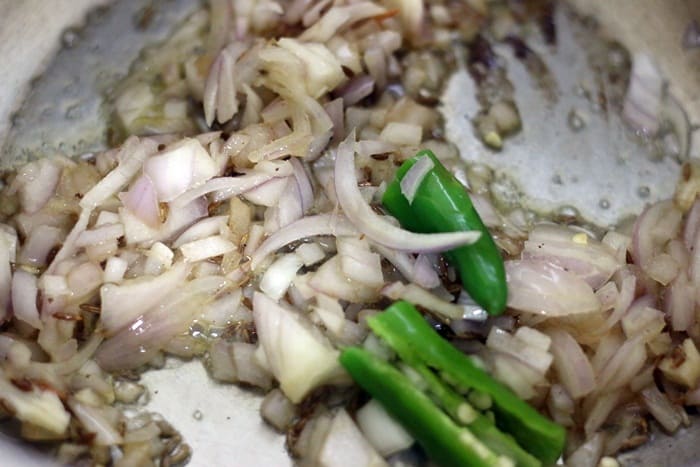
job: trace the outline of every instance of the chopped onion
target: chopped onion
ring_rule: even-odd
[[[229,216],[216,216],[208,217],[194,224],[179,236],[172,244],[172,248],[178,248],[186,243],[201,239],[218,234],[227,223]]]
[[[379,137],[382,141],[400,146],[416,146],[420,145],[422,138],[422,127],[418,125],[398,122],[389,122],[382,131]]]
[[[279,431],[284,432],[291,423],[296,415],[296,407],[284,394],[280,389],[275,388],[266,395],[261,404],[260,410],[262,418]]]
[[[593,289],[597,289],[607,281],[621,267],[621,263],[614,257],[614,252],[609,250],[606,246],[584,233],[574,231],[567,227],[543,224],[536,226],[529,234],[523,248],[522,257],[526,259],[539,259],[549,262],[578,276],[587,282]]]
[[[603,449],[605,440],[603,434],[599,433],[596,433],[575,450],[571,455],[566,458],[567,465],[574,467],[596,467],[603,453]]]
[[[38,160],[25,165],[19,172],[16,177],[12,187],[18,191],[21,204],[24,211],[29,214],[33,214],[41,210],[54,195],[61,177],[62,169],[58,162],[47,158]]]
[[[74,245],[78,247],[83,247],[102,244],[111,240],[116,240],[124,235],[124,226],[120,223],[116,223],[112,224],[108,224],[102,225],[94,229],[86,230],[80,233]]]
[[[375,86],[375,80],[370,76],[365,74],[361,74],[354,77],[344,85],[336,89],[334,94],[341,98],[343,103],[346,108],[355,105],[373,93]]]
[[[577,276],[547,262],[527,259],[518,261],[505,261],[508,289],[509,287],[508,306],[519,311],[541,315],[545,317],[556,317],[595,312],[601,309],[600,302],[589,285]]]
[[[60,244],[64,237],[64,233],[62,229],[47,225],[38,225],[30,234],[20,249],[16,261],[27,266],[40,267],[45,266],[49,254],[56,246]]]
[[[309,212],[314,203],[314,193],[312,185],[307,172],[300,160],[296,158],[292,158],[290,161],[293,171],[294,178],[296,182],[301,202],[303,213]]]
[[[295,277],[298,270],[302,267],[303,263],[302,259],[296,254],[287,254],[280,257],[266,270],[260,282],[260,289],[271,298],[278,301],[283,297]]]
[[[380,288],[384,283],[380,256],[371,252],[367,241],[356,237],[338,237],[336,241],[336,245],[340,261],[340,266],[342,271],[346,277],[352,280],[366,285],[370,287]]]
[[[160,223],[160,212],[158,196],[152,181],[148,176],[144,174],[135,181],[127,192],[120,194],[120,199],[125,207],[128,209],[143,222],[151,227],[157,227]]]
[[[379,6],[373,2],[365,1],[361,1],[356,3],[345,6],[334,6],[327,12],[312,26],[303,32],[299,37],[303,41],[312,41],[324,43],[332,37],[351,25],[360,21],[385,14],[387,10]]]
[[[419,187],[434,165],[433,161],[427,156],[421,156],[415,163],[406,173],[400,183],[401,192],[407,200],[409,205],[411,205]]]
[[[262,293],[256,292],[253,298],[254,317],[259,340],[272,372],[280,384],[280,388],[293,403],[298,403],[314,388],[337,377],[342,371],[337,360],[339,354],[324,337],[302,316],[280,305]]]
[[[596,386],[596,378],[589,360],[581,347],[573,337],[565,331],[560,329],[548,329],[548,334],[552,340],[551,350],[554,360],[554,367],[562,384],[572,398],[578,399],[592,392]]]
[[[237,249],[235,244],[220,235],[212,236],[182,244],[179,248],[185,260],[189,262],[195,262],[223,255]]]
[[[383,457],[387,457],[395,453],[408,448],[413,444],[414,440],[409,433],[387,413],[380,403],[372,399],[356,412],[356,416],[357,424],[365,437]]]
[[[492,327],[487,339],[486,344],[487,348],[507,354],[533,369],[543,376],[552,364],[553,358],[547,349],[543,349],[536,346],[530,345],[517,336],[508,333],[496,327]]]
[[[362,434],[345,410],[341,409],[333,418],[317,454],[314,464],[331,467],[383,466],[387,464]]]
[[[188,267],[183,263],[177,263],[169,270],[157,277],[141,277],[122,282],[120,285],[110,284],[103,285],[100,290],[101,307],[100,322],[108,335],[121,329],[158,304],[180,287],[188,274]]]
[[[205,149],[197,139],[188,138],[170,146],[157,155],[150,157],[144,164],[144,172],[152,181],[159,200],[163,202],[168,202],[172,201],[189,189],[205,182],[217,174],[218,168]]]
[[[349,221],[341,215],[325,214],[305,217],[282,228],[266,239],[254,252],[251,257],[251,267],[254,271],[266,257],[280,248],[298,240],[321,235],[356,235],[357,232]]]
[[[337,255],[331,258],[321,265],[312,276],[308,283],[311,288],[316,291],[336,298],[357,303],[371,302],[377,298],[380,286],[372,286],[362,282],[355,281],[347,277],[342,268],[341,256]]]
[[[27,391],[22,391],[9,381],[4,371],[0,371],[0,398],[4,404],[11,409],[16,417],[23,422],[27,422],[47,430],[55,435],[62,435],[68,427],[71,417],[64,407],[56,392],[48,389],[43,390],[34,385]]]
[[[405,252],[395,250],[373,242],[373,248],[395,266],[396,268],[407,280],[427,289],[431,289],[439,286],[441,282],[439,277],[425,255],[419,255],[416,260],[412,256]]]
[[[335,184],[337,198],[345,214],[358,230],[375,242],[391,248],[403,251],[426,252],[440,252],[477,241],[480,236],[479,231],[469,231],[438,234],[417,234],[397,227],[375,213],[365,201],[357,185],[357,180],[354,163],[355,143],[354,131],[338,148],[335,166]]]
[[[37,329],[41,329],[43,327],[37,306],[38,285],[36,276],[20,269],[13,274],[11,287],[12,305],[15,317],[24,322]]]
[[[657,386],[651,386],[641,391],[642,400],[649,411],[652,415],[661,425],[664,429],[671,433],[675,432],[679,427],[683,420],[681,413],[682,408],[674,406],[668,398],[658,390]]]
[[[115,428],[103,414],[99,408],[86,404],[80,402],[74,398],[70,398],[68,402],[69,407],[88,433],[94,434],[93,442],[97,445],[102,446],[110,446],[122,443],[122,438]]]

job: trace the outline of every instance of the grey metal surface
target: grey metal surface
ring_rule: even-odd
[[[585,28],[560,8],[556,16],[558,40],[555,48],[541,42],[528,41],[528,45],[543,59],[554,78],[556,100],[550,97],[551,89],[542,90],[524,65],[506,45],[495,48],[505,62],[509,77],[515,88],[514,97],[523,121],[523,128],[518,134],[506,140],[502,150],[494,151],[486,147],[473,133],[471,120],[479,110],[475,95],[476,84],[465,70],[460,71],[451,78],[445,95],[443,108],[448,139],[456,143],[465,159],[489,166],[500,181],[497,190],[502,198],[509,198],[533,210],[551,212],[568,206],[576,209],[585,220],[602,226],[613,225],[622,217],[638,214],[646,204],[672,195],[678,178],[680,163],[673,157],[659,157],[626,128],[619,115],[611,110],[604,111],[598,101],[598,95],[608,95],[610,86],[591,65],[589,57],[593,49],[602,45],[585,33]],[[572,118],[579,120],[572,125]]]

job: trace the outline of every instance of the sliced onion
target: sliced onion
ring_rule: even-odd
[[[154,186],[150,178],[144,174],[135,181],[127,192],[120,194],[120,198],[124,206],[128,209],[143,222],[151,227],[157,227],[160,223],[160,211],[158,197]]]
[[[222,228],[228,223],[228,216],[221,216],[214,216],[206,218],[194,224],[179,236],[172,244],[172,248],[178,248],[184,244],[193,241],[202,239],[220,233]]]
[[[134,369],[151,361],[165,345],[178,335],[184,333],[205,307],[223,290],[231,284],[222,276],[208,276],[189,281],[183,286],[183,280],[178,281],[179,289],[157,306],[138,318],[130,325],[124,328],[102,343],[96,354],[96,358],[100,366],[106,371],[112,371]]]
[[[314,205],[314,194],[313,187],[309,178],[309,176],[301,161],[296,158],[292,158],[290,161],[302,204],[302,209],[305,214]]]
[[[278,304],[264,294],[256,292],[253,298],[254,318],[260,344],[263,350],[272,372],[280,384],[280,388],[293,403],[299,403],[311,390],[337,376],[341,368],[337,360],[338,353],[324,337],[302,316]]]
[[[102,225],[94,229],[86,230],[81,233],[76,240],[75,245],[78,247],[83,247],[102,244],[111,240],[116,240],[124,235],[124,226],[120,223],[116,223],[112,224],[108,224]]]
[[[202,185],[186,192],[176,199],[174,203],[177,205],[183,205],[208,194],[213,193],[212,200],[215,202],[220,202],[230,198],[247,192],[268,182],[269,181],[279,177],[286,177],[292,174],[292,169],[288,162],[265,161],[257,164],[256,169],[244,175],[233,177],[220,177],[211,179]]]
[[[244,197],[253,204],[270,207],[277,205],[283,193],[287,188],[288,182],[288,178],[272,178],[266,182],[244,193]]]
[[[599,433],[595,433],[572,453],[571,455],[566,458],[566,464],[575,467],[595,467],[599,465],[599,461],[603,453],[603,449],[605,440],[603,434]]]
[[[627,274],[622,280],[622,281],[618,297],[612,314],[607,318],[607,326],[610,328],[616,324],[623,316],[631,305],[635,297],[637,277],[632,274]]]
[[[313,465],[321,465],[331,467],[374,466],[385,466],[385,461],[374,449],[371,444],[367,441],[345,409],[341,409],[333,418],[316,453],[312,458]]]
[[[177,263],[168,271],[156,277],[141,277],[122,282],[120,285],[108,284],[103,285],[100,290],[101,308],[100,321],[107,334],[111,334],[126,326],[148,310],[162,301],[180,287],[188,273],[188,267],[183,263]]]
[[[508,306],[519,311],[541,315],[545,317],[556,317],[595,312],[601,309],[600,302],[589,285],[577,276],[547,262],[535,260],[505,261],[508,289]]]
[[[262,418],[268,423],[281,432],[285,431],[291,423],[296,415],[296,407],[284,394],[280,389],[275,388],[266,395],[261,404],[260,410]]]
[[[111,197],[115,195],[126,186],[141,168],[145,160],[157,150],[157,144],[147,139],[140,139],[136,137],[130,137],[121,147],[118,154],[119,164],[115,169],[110,172],[83,196],[80,202],[80,206],[84,209],[90,210],[95,208]]]
[[[335,167],[335,185],[337,198],[345,214],[357,229],[373,241],[388,247],[403,251],[424,252],[441,252],[460,246],[474,243],[480,236],[479,231],[469,231],[438,234],[417,234],[397,227],[375,213],[371,207],[365,202],[358,187],[354,163],[355,136],[353,132],[338,148]]]
[[[379,16],[387,13],[385,9],[372,2],[366,1],[359,2],[345,6],[335,6],[323,15],[321,19],[312,26],[303,32],[299,37],[302,41],[312,41],[324,43],[332,37],[354,23],[370,18]]]
[[[221,256],[237,249],[235,244],[220,235],[212,236],[182,244],[179,248],[185,260],[191,263]]]
[[[380,255],[371,252],[367,241],[356,237],[339,237],[336,241],[336,245],[340,262],[341,269],[345,276],[350,279],[368,286],[378,288],[384,284]]]
[[[401,192],[407,200],[409,204],[412,204],[414,198],[421,184],[430,171],[435,166],[431,158],[427,156],[421,156],[406,173],[400,183]]]
[[[15,417],[20,420],[42,428],[54,434],[61,435],[67,430],[71,417],[64,407],[57,393],[49,389],[41,390],[35,384],[27,391],[20,390],[10,382],[4,371],[0,371],[0,399],[12,412]]]
[[[520,338],[496,327],[492,327],[489,333],[486,343],[487,348],[509,355],[514,358],[543,375],[547,372],[553,361],[553,356],[546,350],[529,344]]]
[[[33,230],[25,241],[20,250],[17,260],[20,264],[36,267],[42,267],[46,265],[48,255],[56,246],[60,244],[64,237],[64,233],[62,229],[47,225],[39,225]]]
[[[377,299],[379,292],[379,286],[372,286],[365,283],[356,281],[347,277],[342,268],[341,256],[337,255],[329,259],[318,268],[307,284],[315,291],[338,299],[349,301],[355,303],[370,303]]]
[[[647,357],[646,352],[645,343],[641,335],[637,337],[627,340],[611,358],[607,362],[598,375],[598,391],[611,391],[622,387],[629,383],[637,374],[642,369]]]
[[[551,329],[547,331],[552,340],[551,351],[554,358],[554,367],[557,372],[560,381],[572,398],[578,399],[592,392],[596,386],[596,378],[589,360],[581,347],[573,337],[565,331],[560,329]]]
[[[292,282],[298,271],[302,266],[303,262],[299,256],[295,254],[288,254],[280,257],[266,270],[260,282],[260,290],[274,300],[279,301],[284,295]]]
[[[671,328],[675,331],[688,331],[695,323],[697,318],[695,312],[696,293],[694,285],[690,283],[685,273],[681,273],[672,283],[664,295],[664,308],[666,315],[670,317]]]
[[[41,210],[54,195],[62,173],[62,168],[57,161],[49,159],[41,159],[25,165],[19,172],[13,184],[13,188],[19,190],[19,196],[22,208],[27,214],[33,214]]]
[[[41,329],[43,326],[37,306],[38,285],[36,276],[20,269],[13,274],[11,287],[12,305],[15,317],[24,322],[37,329]]]
[[[85,431],[94,435],[93,441],[96,445],[103,446],[110,446],[122,443],[122,437],[108,419],[104,416],[99,408],[95,407],[79,402],[75,398],[71,398],[68,402],[70,409],[83,426]]]
[[[346,108],[356,104],[373,93],[375,86],[375,81],[373,77],[363,74],[361,74],[356,76],[342,86],[335,90],[334,94],[340,98]]]
[[[340,215],[326,214],[322,214],[303,218],[282,228],[266,239],[254,252],[251,257],[251,267],[254,271],[266,257],[280,248],[298,240],[321,235],[356,235],[357,231],[345,217]]]
[[[683,420],[681,413],[682,408],[674,406],[668,398],[658,390],[657,386],[651,386],[641,391],[642,400],[649,411],[652,415],[661,425],[664,429],[671,433],[675,432],[679,427]]]
[[[172,201],[189,189],[203,183],[217,174],[218,168],[205,149],[196,139],[188,138],[170,146],[157,155],[151,157],[144,163],[144,172],[152,181],[159,200],[163,202],[168,202]]]
[[[529,234],[528,239],[524,244],[522,257],[547,261],[575,274],[587,282],[592,288],[597,289],[607,281],[621,267],[621,263],[614,257],[614,252],[609,250],[606,246],[584,233],[574,231],[567,227],[543,224],[536,226]]]

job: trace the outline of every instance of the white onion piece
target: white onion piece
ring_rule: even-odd
[[[237,249],[235,244],[220,235],[216,235],[186,243],[179,248],[185,260],[189,262],[195,262],[223,255]]]
[[[231,284],[222,276],[207,276],[187,282],[183,285],[183,280],[178,281],[179,289],[169,295],[166,299],[143,315],[102,343],[96,354],[96,360],[105,371],[113,371],[136,368],[151,361],[163,347],[176,336],[184,333],[205,307]]]
[[[38,288],[36,276],[20,269],[13,274],[11,287],[12,307],[16,318],[24,322],[37,329],[41,329],[43,326],[37,306],[37,300]]]
[[[666,395],[662,394],[655,385],[641,391],[642,400],[649,411],[665,430],[671,433],[675,432],[679,427],[683,420],[681,413],[683,409],[673,405]]]
[[[505,261],[508,290],[508,306],[519,311],[541,315],[545,317],[558,317],[600,311],[600,302],[589,285],[577,276],[547,262],[534,260]]]
[[[68,405],[72,412],[80,422],[86,432],[94,434],[93,442],[99,446],[110,446],[122,443],[122,437],[101,412],[99,408],[86,404],[80,402],[74,398],[69,398]]]
[[[74,225],[71,231],[65,239],[62,245],[49,266],[46,271],[46,273],[52,273],[56,266],[62,261],[72,256],[75,251],[76,247],[75,243],[79,235],[87,228],[91,215],[91,210],[83,209],[77,221]]]
[[[251,267],[254,271],[266,257],[280,248],[298,240],[321,235],[329,235],[344,236],[356,235],[357,231],[345,217],[340,215],[326,214],[305,217],[282,228],[266,239],[254,252],[251,256]]]
[[[260,345],[263,350],[272,372],[280,384],[280,388],[293,403],[298,403],[314,388],[342,374],[338,361],[338,351],[301,315],[282,306],[262,293],[256,292],[253,297],[253,312]]]
[[[289,163],[285,162],[269,161],[265,161],[257,164],[255,169],[244,175],[233,177],[223,177],[213,178],[202,185],[186,192],[176,199],[174,203],[179,206],[190,202],[203,196],[213,193],[212,197],[212,201],[219,202],[247,192],[266,183],[271,180],[280,177],[286,177],[292,174],[292,169]]]
[[[163,202],[168,202],[172,201],[189,189],[195,187],[211,178],[217,174],[218,168],[205,149],[196,139],[188,138],[172,145],[157,155],[151,157],[144,163],[144,172],[152,181],[159,200]]]
[[[380,134],[379,139],[388,143],[400,146],[416,146],[420,145],[422,138],[422,128],[420,125],[398,122],[389,122],[384,128]]]
[[[41,267],[45,265],[48,256],[51,250],[61,243],[65,233],[59,228],[47,225],[38,225],[30,234],[19,251],[17,261],[21,264],[37,267]]]
[[[400,282],[396,282],[387,286],[382,289],[382,294],[393,300],[403,299],[430,311],[450,319],[464,319],[482,321],[486,319],[487,315],[483,310],[478,310],[474,311],[456,304],[451,303],[424,289],[415,284],[403,284]]]
[[[140,139],[134,136],[126,140],[121,147],[117,156],[119,164],[115,169],[110,172],[83,196],[80,202],[80,206],[84,209],[90,210],[95,208],[112,196],[116,195],[119,191],[123,189],[139,171],[147,157],[156,152],[157,148],[157,144],[149,139]]]
[[[307,172],[300,160],[296,158],[292,158],[290,161],[302,204],[303,213],[305,213],[314,205],[314,194],[312,185]]]
[[[324,43],[332,37],[351,25],[359,21],[385,14],[387,10],[370,1],[362,1],[346,6],[335,6],[327,12],[312,26],[304,31],[299,37],[303,41],[311,41]]]
[[[375,78],[365,74],[361,74],[354,77],[342,86],[336,89],[334,94],[341,98],[343,103],[346,108],[356,104],[373,93],[375,86]]]
[[[388,465],[362,434],[345,410],[341,409],[333,418],[322,443],[312,461],[314,465],[330,467],[354,467],[358,466],[379,467],[384,467]]]
[[[356,143],[357,152],[365,156],[369,156],[383,154],[392,153],[397,151],[397,146],[393,144],[378,140],[361,140]]]
[[[297,254],[287,254],[280,257],[266,270],[260,282],[260,290],[274,300],[279,301],[284,295],[295,277],[298,270],[302,267],[303,263],[302,259]]]
[[[627,340],[611,358],[607,362],[598,375],[598,384],[597,391],[610,391],[620,388],[629,383],[632,379],[642,368],[646,360],[646,352],[645,343],[641,335],[637,337]]]
[[[434,234],[417,234],[397,227],[389,222],[382,216],[376,214],[363,198],[357,184],[357,179],[354,162],[355,144],[355,137],[354,132],[338,148],[335,166],[335,185],[337,198],[346,216],[357,228],[361,232],[373,241],[388,247],[403,251],[426,252],[440,252],[476,242],[480,236],[480,231],[470,231]]]
[[[623,118],[633,129],[653,136],[659,131],[659,117],[661,109],[661,101],[664,81],[657,66],[647,54],[637,53],[633,57],[629,86],[623,104]]]
[[[342,269],[341,257],[337,255],[330,258],[324,263],[313,273],[308,285],[315,291],[335,298],[344,300],[355,303],[366,303],[371,302],[377,298],[379,291],[379,286],[371,286],[363,282],[359,282],[351,279],[346,276]]]
[[[572,398],[578,399],[592,392],[596,386],[596,378],[589,360],[581,347],[573,337],[567,332],[561,329],[549,329],[548,334],[552,340],[551,351],[554,358],[554,367],[562,384]]]
[[[124,259],[120,257],[115,256],[108,259],[105,265],[103,279],[105,283],[117,283],[121,282],[128,268],[128,262]]]
[[[627,274],[622,280],[618,297],[612,314],[607,319],[607,325],[609,329],[616,324],[624,315],[632,303],[635,297],[636,287],[636,277],[632,274]]]
[[[57,393],[51,390],[42,390],[34,386],[28,391],[22,391],[9,381],[4,371],[0,371],[0,398],[11,410],[14,416],[21,421],[30,423],[47,430],[52,433],[59,435],[63,434],[68,427],[71,416],[65,409]]]
[[[294,177],[288,177],[284,189],[275,205],[266,210],[264,226],[266,232],[271,233],[302,218],[304,212],[303,203],[297,182]]]
[[[371,252],[367,241],[356,237],[338,237],[336,243],[341,269],[345,276],[353,281],[361,283],[371,287],[381,287],[384,283],[380,257],[378,254]]]
[[[62,168],[58,162],[47,158],[38,160],[30,163],[21,168],[10,189],[17,189],[22,209],[29,214],[33,214],[41,210],[54,195],[62,173]]]
[[[183,263],[177,263],[169,270],[157,277],[144,277],[123,281],[120,285],[110,284],[103,285],[100,290],[101,308],[100,320],[103,328],[108,335],[117,331],[132,322],[141,315],[162,301],[180,287],[188,273],[188,266]]]
[[[694,285],[690,282],[685,273],[681,273],[672,283],[664,295],[664,310],[670,318],[671,328],[675,331],[686,331],[694,325],[697,319],[695,312],[696,293]]]
[[[215,235],[221,232],[222,228],[226,226],[228,220],[228,216],[222,216],[216,216],[208,217],[196,223],[182,233],[172,244],[172,248],[180,248],[183,244]]]
[[[284,432],[291,423],[296,415],[296,406],[284,395],[280,389],[276,388],[266,394],[261,404],[260,409],[262,418],[280,432]]]
[[[108,224],[100,226],[94,229],[86,230],[81,233],[76,240],[75,245],[78,247],[84,247],[92,245],[99,245],[111,240],[116,240],[124,235],[124,226],[120,223],[116,223],[114,224]]]
[[[102,284],[103,278],[103,271],[99,265],[89,261],[87,261],[71,269],[67,276],[67,284],[71,291],[74,297],[84,297],[97,289]]]
[[[589,437],[595,434],[598,430],[605,422],[612,411],[617,406],[622,394],[622,390],[618,390],[605,393],[596,398],[584,424],[584,432]]]
[[[243,194],[244,197],[253,204],[269,207],[274,206],[278,203],[283,193],[287,188],[288,182],[288,178],[273,178],[259,185]]]
[[[487,339],[486,344],[487,348],[507,354],[536,371],[543,376],[552,364],[553,359],[552,354],[548,353],[548,348],[544,349],[532,345],[515,335],[512,335],[496,327],[492,327]]]
[[[541,224],[534,227],[524,244],[522,257],[545,260],[577,275],[587,282],[593,289],[597,289],[607,281],[621,267],[621,263],[614,257],[614,252],[609,250],[606,246],[584,233],[571,230],[567,227]]]
[[[406,173],[400,183],[401,192],[410,205],[413,201],[418,189],[426,176],[434,166],[434,164],[431,158],[427,156],[420,157]]]
[[[413,444],[414,440],[409,433],[387,413],[385,409],[374,399],[372,399],[356,412],[356,416],[357,424],[365,437],[384,458],[395,453],[408,448]]]
[[[574,467],[596,467],[603,453],[603,449],[605,440],[603,434],[599,433],[596,433],[589,439],[575,450],[566,460],[567,465]]]
[[[431,289],[439,286],[441,282],[437,274],[430,263],[422,259],[420,263],[409,254],[405,252],[395,250],[373,242],[373,248],[389,261],[408,281],[426,289]],[[423,255],[419,255],[419,258],[428,258]]]
[[[635,263],[639,265],[646,270],[650,262],[657,252],[658,247],[665,244],[668,241],[676,237],[681,217],[680,211],[675,207],[673,201],[662,201],[648,207],[637,219],[634,226],[632,249],[632,255]]]
[[[143,222],[151,227],[157,227],[160,223],[160,210],[158,197],[151,178],[144,174],[134,182],[128,191],[119,195],[120,199],[125,207],[129,210]]]

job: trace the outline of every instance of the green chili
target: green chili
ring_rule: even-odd
[[[430,458],[442,466],[469,467],[491,467],[499,465],[499,457],[474,436],[467,428],[458,426],[432,402],[430,398],[415,387],[407,377],[388,363],[365,350],[355,347],[349,347],[341,353],[340,362],[358,384],[380,402],[388,413],[395,419],[418,441]]]
[[[476,211],[464,187],[439,161],[431,151],[423,150],[407,161],[398,169],[395,179],[388,185],[382,200],[384,207],[408,230],[424,233],[435,233],[470,230],[479,230],[482,234],[478,241],[471,245],[467,245],[445,252],[446,259],[458,270],[463,286],[472,298],[490,314],[495,315],[502,313],[506,307],[507,295],[507,288],[503,261],[495,242]],[[423,157],[429,157],[434,165],[421,181],[413,198],[410,203],[401,191],[401,180],[415,163]]]
[[[383,312],[371,317],[367,321],[372,331],[390,346],[399,356],[404,363],[415,368],[428,367],[456,388],[474,390],[489,396],[492,401],[491,409],[495,417],[495,424],[500,430],[513,436],[520,446],[547,465],[554,464],[561,454],[565,440],[565,430],[542,415],[489,375],[469,358],[437,334],[411,304],[402,301],[393,304]]]

